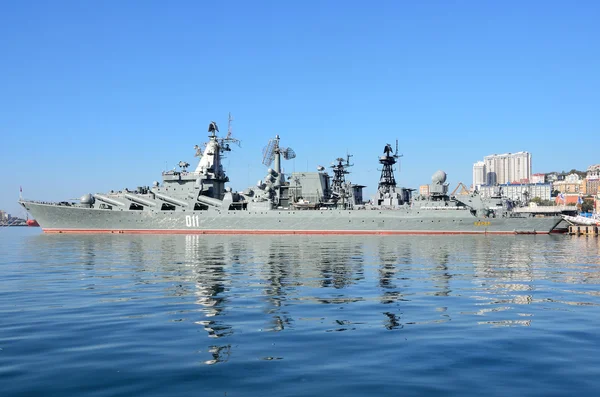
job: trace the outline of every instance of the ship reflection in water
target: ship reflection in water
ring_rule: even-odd
[[[234,341],[249,334],[269,332],[316,332],[397,330],[452,323],[464,326],[529,326],[536,321],[536,313],[548,310],[569,310],[569,305],[598,305],[597,294],[582,290],[569,292],[580,298],[565,300],[561,297],[571,284],[599,283],[598,256],[589,255],[590,250],[598,250],[595,240],[571,239],[565,244],[565,236],[488,237],[484,236],[454,237],[433,236],[428,237],[242,236],[189,236],[121,236],[117,237],[77,236],[88,252],[98,250],[97,245],[109,244],[112,250],[127,246],[130,263],[138,268],[139,283],[163,285],[166,298],[178,298],[181,303],[172,306],[173,321],[190,322],[201,327],[209,339],[203,351],[210,355],[203,362],[210,364],[225,362],[235,353]],[[583,243],[584,258],[573,255]],[[274,355],[259,358],[270,360],[284,358]],[[192,300],[196,308],[188,307]]]
[[[321,392],[307,388],[306,395],[337,393],[348,395],[366,385],[386,394],[397,381],[416,393],[430,391],[463,393],[469,385],[480,388],[491,383],[506,395],[523,389],[486,378],[479,368],[503,372],[505,378],[530,382],[529,368],[537,368],[538,385],[549,385],[569,368],[600,368],[596,355],[584,355],[600,343],[596,335],[600,320],[600,240],[565,236],[333,236],[109,235],[29,235],[27,244],[15,252],[14,269],[5,263],[2,293],[18,296],[2,307],[9,338],[11,328],[19,331],[13,336],[42,334],[47,342],[34,357],[52,357],[55,362],[94,370],[109,362],[116,372],[101,371],[104,379],[113,379],[118,371],[125,372],[141,386],[128,394],[162,388],[160,381],[184,374],[193,380],[181,382],[180,389],[192,384],[222,394],[230,390],[253,395],[261,394],[253,387],[266,382],[284,395],[288,381],[305,378]],[[5,342],[0,357],[13,362],[27,359],[28,343]],[[48,364],[48,387],[57,392],[66,390],[50,382],[60,369]],[[13,391],[28,391],[24,378],[15,378]],[[330,384],[331,375],[345,382]],[[452,379],[471,379],[470,383],[456,382]]]

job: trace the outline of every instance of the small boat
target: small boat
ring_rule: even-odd
[[[40,226],[38,222],[34,219],[28,219],[26,222],[27,226],[35,227],[39,227]]]
[[[591,217],[587,217],[579,215],[575,216],[562,215],[564,220],[568,222],[568,223],[572,225],[591,226],[600,226],[600,220],[597,215],[595,215]]]

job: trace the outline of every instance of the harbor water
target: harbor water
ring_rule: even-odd
[[[474,236],[354,236],[82,235],[46,235],[37,228],[0,228],[0,390],[2,396],[190,396],[323,396],[440,395],[533,396],[596,395],[600,384],[600,238],[562,235]]]

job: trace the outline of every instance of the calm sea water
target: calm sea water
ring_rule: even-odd
[[[231,396],[499,395],[597,395],[600,384],[600,239],[592,237],[544,236],[342,236],[142,236],[120,235],[42,235],[38,228],[0,229],[0,389],[1,396],[31,395],[92,396],[174,396],[178,395]]]

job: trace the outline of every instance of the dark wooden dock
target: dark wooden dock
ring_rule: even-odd
[[[598,236],[599,232],[599,227],[597,226],[572,225],[570,225],[568,229],[568,234],[573,235],[585,235]]]

